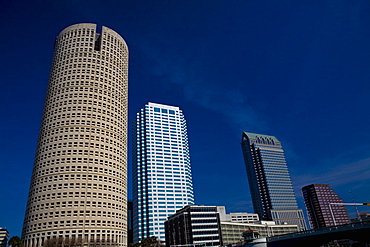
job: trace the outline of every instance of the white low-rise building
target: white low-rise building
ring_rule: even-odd
[[[217,206],[217,211],[219,212],[221,221],[233,222],[248,223],[253,223],[259,221],[259,219],[258,214],[254,213],[239,212],[235,213],[231,213],[227,214],[226,211],[225,206]]]
[[[249,230],[254,230],[258,231],[260,238],[264,238],[274,236],[291,233],[300,231],[299,226],[297,225],[277,225],[272,221],[261,221],[257,223],[249,223],[231,222],[221,221],[221,230],[222,238],[224,245],[234,244],[240,242],[244,241],[243,232]]]

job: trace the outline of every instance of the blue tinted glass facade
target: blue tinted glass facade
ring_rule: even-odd
[[[247,173],[252,200],[254,209],[261,219],[266,220],[272,220],[279,224],[284,224],[284,223],[300,225],[302,229],[306,228],[302,210],[298,209],[296,198],[293,188],[284,153],[281,143],[276,137],[258,134],[243,132],[242,137],[242,147]]]

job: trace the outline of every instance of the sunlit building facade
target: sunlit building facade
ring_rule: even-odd
[[[286,162],[284,152],[281,143],[277,138],[273,136],[243,132],[241,144],[245,162],[249,184],[254,210],[259,216],[260,220],[269,220],[273,221],[277,224],[281,224],[298,225],[301,230],[307,229],[303,213],[301,209],[299,209]]]
[[[232,222],[222,221],[221,224],[221,228],[222,238],[224,246],[237,243],[243,240],[243,232],[252,230],[258,232],[260,238],[264,238],[269,237],[297,232],[301,230],[299,226],[295,225],[287,225],[289,224],[279,225],[275,224],[275,222],[271,221],[266,221],[251,223]],[[232,246],[238,246],[237,244]]]
[[[181,109],[178,107],[148,102],[137,114],[134,129],[136,130],[133,139],[133,214],[134,212],[133,220],[134,242],[138,242],[145,238],[155,236],[162,241],[165,241],[165,230],[164,223],[169,216],[185,206],[194,204],[193,188],[186,121]]]
[[[110,28],[102,27],[101,32],[97,30],[96,24],[83,23],[67,27],[57,36],[54,45],[54,53],[34,164],[23,227],[22,238],[25,247],[54,246],[62,244],[66,246],[95,246],[100,245],[127,246],[127,127],[128,95],[128,48],[123,38]]]
[[[241,212],[235,213],[230,213],[228,214],[227,215],[225,206],[217,206],[217,210],[220,216],[221,221],[233,222],[246,223],[253,223],[259,221],[259,218],[258,214],[254,213]]]

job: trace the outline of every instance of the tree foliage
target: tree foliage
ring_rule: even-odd
[[[130,242],[129,247],[141,247],[141,243],[137,242],[133,243],[131,243]]]
[[[131,243],[130,242],[129,247],[156,247],[160,246],[160,241],[154,236],[152,236],[144,239],[140,242]]]
[[[9,245],[11,245],[11,247],[22,247],[23,245],[21,238],[17,236],[12,236],[14,237],[11,237],[9,241]]]
[[[111,239],[97,239],[88,241],[81,238],[66,238],[60,237],[58,238],[52,238],[48,239],[43,243],[43,247],[82,247],[86,246],[91,247],[117,247],[120,245]]]

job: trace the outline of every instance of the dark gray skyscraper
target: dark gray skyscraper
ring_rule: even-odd
[[[306,229],[306,225],[302,210],[298,208],[296,198],[291,181],[282,146],[280,142],[276,137],[272,136],[243,132],[241,143],[247,172],[249,184],[254,210],[259,216],[261,220],[270,220],[274,221],[278,224],[292,224],[300,226],[301,230]]]
[[[116,32],[104,26],[99,34],[95,24],[84,23],[67,27],[57,36],[54,46],[54,53],[34,164],[23,228],[22,237],[25,247],[54,246],[61,243],[65,246],[111,245],[127,246],[127,127],[128,71],[128,48],[123,38]]]

